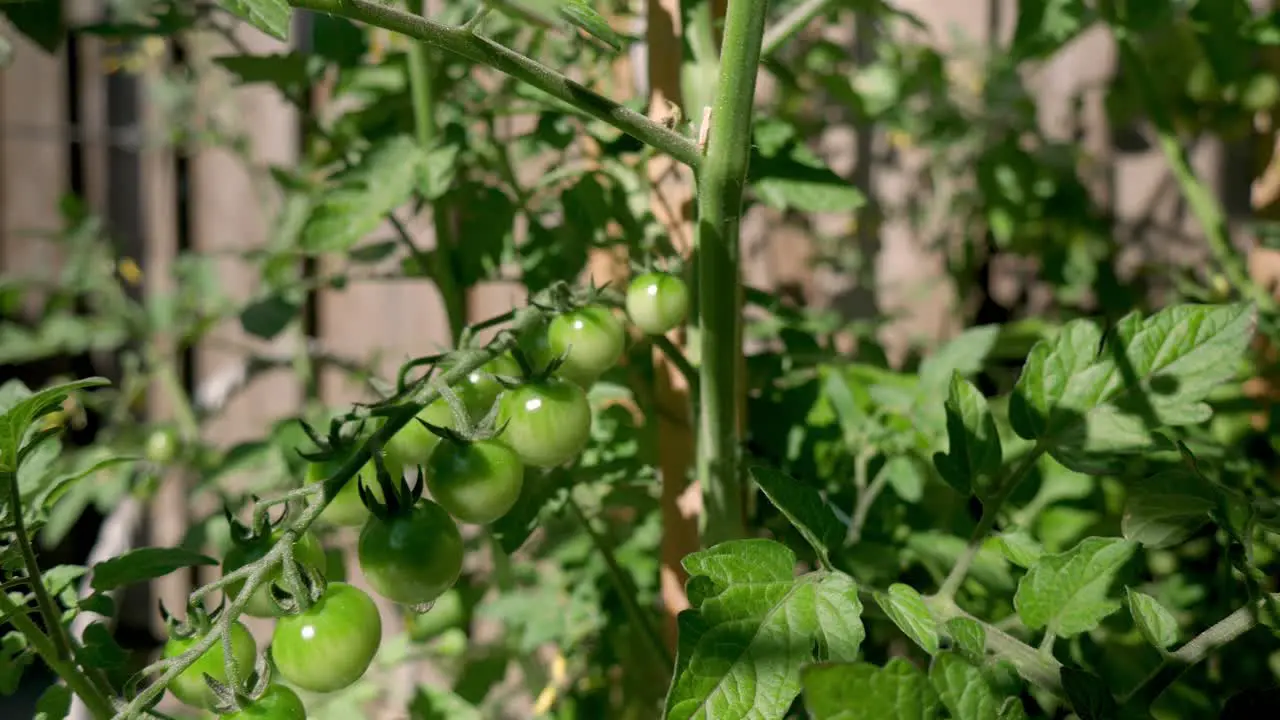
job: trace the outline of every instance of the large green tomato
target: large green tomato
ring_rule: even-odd
[[[518,455],[505,444],[497,440],[482,440],[468,443],[446,442],[437,447],[428,464],[427,487],[435,500],[457,519],[464,522],[483,525],[491,523],[507,514],[519,498],[523,482],[524,469]]]
[[[264,694],[238,711],[220,716],[228,720],[306,720],[307,715],[304,704],[295,692],[286,686],[273,683],[269,685]]]
[[[685,322],[689,307],[689,291],[683,280],[677,276],[653,271],[636,277],[629,286],[626,297],[627,313],[633,323],[642,331],[650,335],[663,335]]]
[[[593,305],[556,316],[547,327],[547,345],[552,357],[564,356],[564,362],[557,371],[558,375],[586,387],[617,363],[624,351],[626,336],[624,327],[611,310],[602,306]]]
[[[357,476],[348,481],[321,514],[319,519],[332,525],[348,527],[359,527],[369,518],[370,513],[361,500],[356,482],[362,482],[368,490],[372,491],[375,498],[382,499],[382,494],[376,476],[376,466],[371,459],[361,469]],[[309,465],[306,479],[307,483],[323,482],[340,466],[340,462],[332,461],[328,463],[313,463]],[[403,468],[396,457],[389,452],[384,455],[387,470],[394,482],[398,483],[403,476]]]
[[[260,538],[243,545],[237,545],[227,552],[222,564],[224,574],[232,572],[263,557],[277,543],[284,529],[277,529],[267,538]],[[281,566],[276,566],[252,594],[244,608],[245,614],[258,617],[273,617],[280,613],[271,597],[271,584],[280,581],[283,575]],[[326,554],[318,538],[312,532],[306,532],[293,544],[294,559],[303,565],[324,572],[328,565]],[[226,586],[226,595],[231,598],[236,598],[244,587],[244,581],[238,581]]]
[[[585,392],[580,386],[565,380],[553,377],[544,380],[529,382],[503,394],[500,403],[499,426],[506,426],[498,439],[513,450],[524,464],[539,467],[553,467],[569,461],[584,449],[589,438],[592,418],[591,411]]]
[[[228,682],[225,670],[223,644],[220,638],[217,642],[171,682],[168,688],[176,698],[190,706],[212,710],[218,699],[203,678],[205,674],[224,684]],[[242,676],[246,676],[253,670],[257,653],[256,644],[248,629],[241,623],[236,622],[231,625],[231,644],[233,657]],[[163,659],[177,657],[193,647],[199,641],[199,636],[188,638],[171,637],[166,641],[162,652]]]
[[[462,537],[452,517],[437,503],[424,499],[419,501],[409,513],[387,519],[373,518],[362,530],[358,545],[358,556],[363,572],[372,589],[388,599],[408,606],[419,606],[433,601],[454,585],[461,572],[464,549]]]
[[[340,690],[353,684],[364,675],[378,651],[381,637],[381,619],[376,606],[369,595],[356,587],[342,583],[330,583],[320,598],[305,612],[280,618],[276,623],[272,638],[271,655],[280,676],[291,684],[308,691],[324,693]]]

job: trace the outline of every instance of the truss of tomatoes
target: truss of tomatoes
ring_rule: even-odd
[[[369,587],[388,600],[424,612],[460,578],[465,547],[457,522],[487,525],[504,517],[519,500],[526,467],[551,468],[573,460],[588,443],[592,418],[585,390],[619,361],[625,349],[626,331],[614,311],[603,305],[591,304],[559,314],[521,340],[519,354],[497,357],[450,388],[456,403],[437,398],[391,439],[377,459],[367,463],[326,506],[319,518],[330,525],[361,528],[356,553]],[[258,686],[247,693],[218,692],[205,678],[227,684],[225,647],[242,675],[254,667],[259,648],[243,623],[233,622],[228,642],[216,644],[168,686],[181,702],[232,718],[303,719],[306,715],[302,701],[290,686],[317,693],[335,692],[353,684],[367,672],[380,646],[381,617],[370,594],[350,584],[323,580],[326,555],[316,535],[306,531],[290,548],[294,565],[307,580],[308,598],[302,603],[280,591],[290,585],[278,565],[251,594],[242,611],[249,616],[276,618],[269,650],[276,674],[289,685],[271,681],[267,673],[254,672]],[[649,271],[637,277],[628,288],[625,305],[629,320],[644,333],[660,336],[676,328],[687,318],[690,292],[679,276]],[[232,533],[236,541],[222,563],[226,574],[262,558],[281,539],[282,529],[258,528],[256,532]],[[184,654],[211,625],[207,619],[174,627],[162,653],[169,658]],[[335,461],[310,464],[305,482],[322,482],[336,467]],[[406,468],[419,467],[419,481],[412,489],[403,479]],[[226,594],[235,599],[245,590],[243,581],[227,585]]]

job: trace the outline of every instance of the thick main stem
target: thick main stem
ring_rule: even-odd
[[[436,199],[433,203],[432,211],[436,245],[435,250],[430,256],[430,271],[443,300],[450,329],[450,338],[456,345],[466,324],[468,311],[466,291],[458,285],[451,258],[454,246],[450,209],[446,203]],[[423,153],[430,151],[437,142],[439,131],[435,108],[436,90],[433,85],[430,63],[430,47],[425,43],[418,42],[409,46],[408,65],[416,139]],[[409,11],[415,15],[424,15],[425,0],[408,0]]]
[[[452,27],[370,0],[289,0],[294,7],[327,13],[391,30],[503,72],[625,132],[695,169],[701,164],[701,158],[693,141],[634,111],[596,93],[538,62],[463,28]]]
[[[743,196],[752,139],[753,106],[768,0],[734,0],[727,11],[716,100],[712,110],[708,149],[698,179],[698,217],[697,252],[701,373],[698,472],[704,499],[703,540],[705,546],[742,536],[744,532],[742,485],[739,470],[739,386],[741,346],[741,291],[739,259],[739,235]]]

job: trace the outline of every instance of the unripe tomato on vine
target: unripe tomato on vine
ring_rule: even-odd
[[[688,287],[679,276],[658,272],[649,272],[636,277],[628,287],[625,301],[628,316],[637,328],[649,335],[663,335],[681,325],[687,318],[690,299]]]

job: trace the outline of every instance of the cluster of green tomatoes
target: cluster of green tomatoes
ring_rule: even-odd
[[[520,340],[521,363],[509,355],[498,356],[451,387],[453,402],[438,397],[387,442],[377,460],[371,460],[330,502],[318,519],[333,526],[360,528],[357,553],[363,575],[374,592],[396,603],[422,612],[456,583],[461,574],[465,546],[457,522],[486,526],[505,516],[520,498],[526,468],[552,468],[573,460],[589,441],[592,417],[585,390],[619,361],[625,349],[626,329],[611,309],[597,303],[562,312]],[[244,614],[276,619],[269,652],[276,674],[292,686],[320,694],[347,688],[365,674],[380,647],[381,617],[370,594],[348,583],[320,581],[310,602],[286,610],[271,588],[285,585],[282,568],[277,565],[244,604]],[[306,718],[302,700],[286,685],[270,682],[228,707],[204,676],[226,684],[224,647],[229,647],[239,669],[254,667],[257,645],[246,627],[236,620],[231,627],[229,643],[219,642],[169,684],[169,691],[189,706],[228,711],[223,717],[286,720]],[[633,325],[649,335],[661,335],[679,326],[688,314],[689,294],[685,283],[675,275],[651,271],[636,278],[627,289],[626,310]],[[241,539],[224,557],[223,570],[226,574],[262,558],[280,539],[283,528]],[[308,530],[292,546],[293,561],[313,578],[327,562],[320,540]],[[421,481],[409,498],[388,498],[389,478],[402,479],[405,469],[417,467]],[[173,634],[164,648],[164,657],[180,656],[198,640],[199,633]],[[323,482],[341,462],[312,462],[307,471],[307,483]],[[227,597],[239,597],[244,583],[228,584]],[[431,498],[421,496],[423,482]]]

